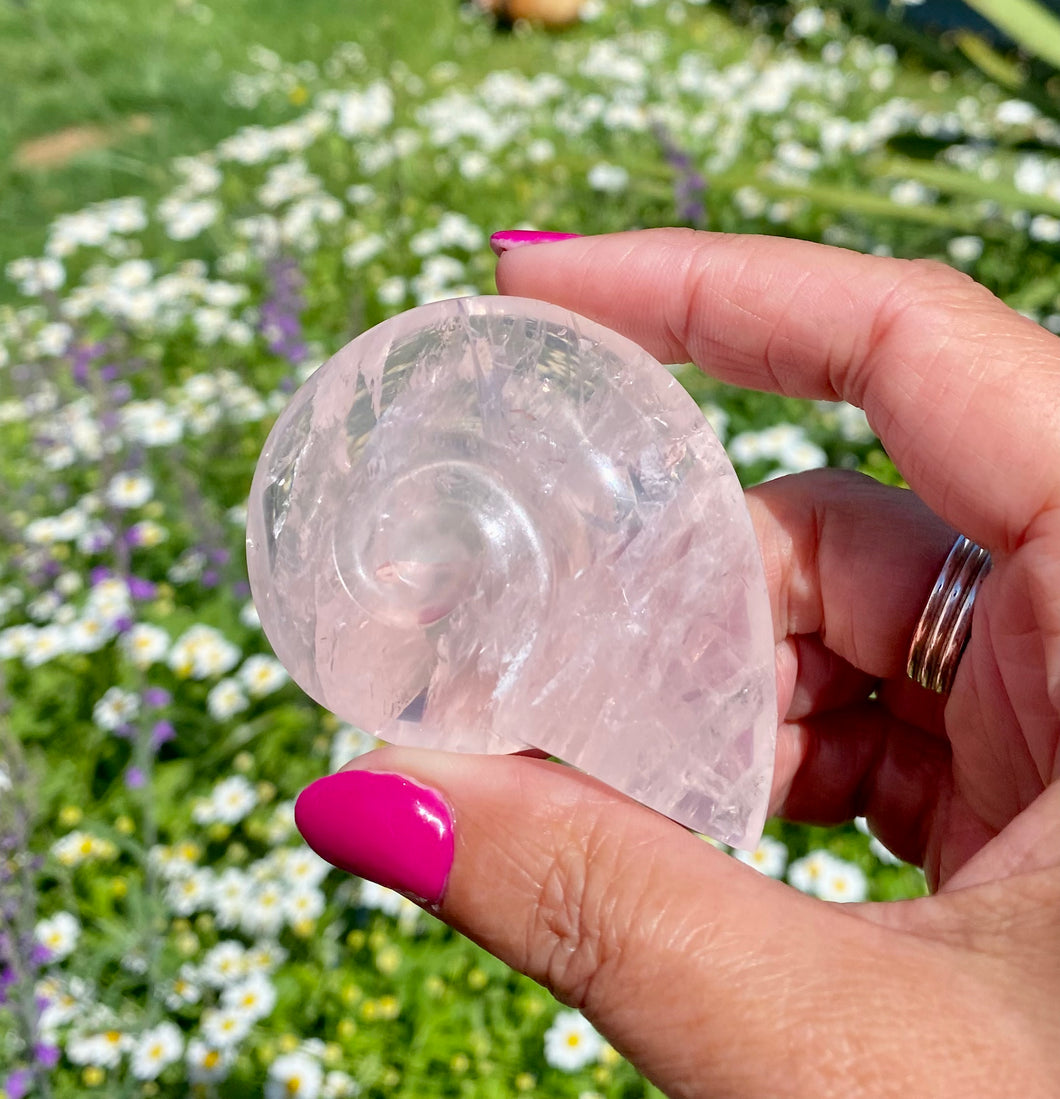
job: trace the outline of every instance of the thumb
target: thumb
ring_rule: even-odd
[[[864,1068],[867,1021],[850,1008],[872,1004],[871,1032],[888,1016],[908,1032],[895,1041],[917,1041],[918,1021],[939,1011],[918,940],[859,917],[853,906],[832,906],[813,900],[729,858],[690,832],[581,773],[544,760],[518,756],[475,756],[385,747],[308,786],[296,803],[296,823],[310,846],[335,866],[403,892],[502,960],[546,986],[563,1002],[579,1008],[624,1055],[671,1097],[829,1095],[839,1079],[852,1085]],[[887,1084],[897,1083],[900,1072],[888,1056]],[[892,1094],[873,1075],[873,1095]],[[957,1065],[942,1059],[950,1081]]]

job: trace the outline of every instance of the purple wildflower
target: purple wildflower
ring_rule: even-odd
[[[304,280],[295,260],[287,257],[277,257],[268,266],[270,292],[260,309],[260,331],[270,351],[294,364],[300,364],[308,356],[308,349],[303,337],[301,319],[304,303],[301,292]]]
[[[127,579],[127,585],[132,598],[140,600],[146,600],[154,598],[157,591],[157,587],[153,582],[131,574]]]
[[[129,789],[141,789],[146,783],[146,775],[143,769],[135,765],[130,767],[126,770],[124,778],[125,784]]]
[[[34,924],[37,917],[37,875],[42,861],[36,856],[27,856],[30,847],[31,805],[35,785],[17,744],[0,731],[0,751],[12,794],[0,800],[0,857],[0,889],[0,1006],[3,1010],[0,1031],[14,1040],[4,1044],[15,1052],[15,1061],[6,1061],[7,1076],[0,1079],[0,1094],[5,1092],[9,1099],[18,1099],[31,1094],[47,1099],[53,1094],[48,1082],[48,1073],[58,1062],[58,1049],[42,1040],[39,1029],[41,1004],[34,991],[38,972],[51,958],[50,952],[35,939]],[[12,852],[20,853],[16,860],[5,857]]]
[[[39,1043],[35,1046],[34,1053],[34,1059],[37,1065],[45,1069],[52,1069],[58,1064],[60,1050],[55,1046],[43,1043]]]
[[[100,530],[91,534],[85,541],[84,548],[86,553],[90,555],[99,554],[111,544],[112,540],[110,533],[105,530]]]
[[[162,745],[172,740],[176,735],[174,726],[169,720],[163,720],[156,723],[153,727],[151,733],[151,742],[152,748],[156,749]]]
[[[32,1074],[29,1068],[17,1069],[9,1074],[4,1085],[6,1095],[11,1099],[21,1099],[28,1094],[32,1082]]]
[[[172,699],[170,692],[163,688],[152,686],[145,689],[143,693],[143,700],[145,705],[150,708],[157,709],[161,709],[168,705]]]
[[[0,970],[0,1006],[8,1002],[7,990],[11,988],[15,983],[17,979],[14,969],[9,965],[4,965]]]
[[[654,129],[667,163],[674,169],[674,196],[678,221],[697,227],[706,222],[705,194],[707,189],[707,182],[704,176],[697,170],[691,157],[686,151],[680,148],[666,130],[660,125]]]
[[[93,363],[105,353],[105,346],[100,343],[92,343],[90,344],[78,344],[69,349],[72,377],[75,383],[83,387],[88,385]]]

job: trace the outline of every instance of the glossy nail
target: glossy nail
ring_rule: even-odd
[[[323,777],[304,789],[295,805],[295,823],[308,845],[331,865],[430,904],[437,904],[443,896],[453,860],[454,846],[452,814],[438,793],[393,773],[350,770]]]
[[[499,256],[506,251],[536,244],[547,243],[577,238],[581,234],[552,232],[519,230],[503,230],[493,234],[490,239],[490,246],[494,253]]]

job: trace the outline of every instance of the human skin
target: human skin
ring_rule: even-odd
[[[818,471],[770,482],[746,493],[772,595],[780,717],[772,812],[791,820],[832,823],[863,815],[889,849],[924,867],[933,895],[905,902],[831,906],[763,877],[675,824],[583,774],[538,758],[469,756],[389,747],[359,758],[346,769],[403,776],[448,807],[451,838],[443,884],[424,902],[437,916],[581,1010],[612,1043],[669,1096],[701,1099],[811,1097],[1032,1097],[1060,1095],[1060,533],[1060,341],[957,272],[935,263],[877,258],[803,242],[675,230],[652,230],[521,247],[502,254],[496,275],[500,292],[549,300],[625,333],[665,363],[691,361],[724,382],[806,398],[843,399],[862,407],[911,490],[892,489],[850,472]],[[905,677],[909,638],[957,530],[989,549],[995,563],[977,598],[971,638],[949,696],[931,694]],[[341,799],[325,825],[310,821],[309,842],[331,827],[354,853],[343,865],[361,873],[356,849],[373,838],[343,833]]]

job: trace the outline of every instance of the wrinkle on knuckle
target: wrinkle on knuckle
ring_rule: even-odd
[[[694,358],[701,357],[696,355],[696,345],[709,340],[703,318],[710,315],[709,311],[717,292],[715,285],[715,273],[710,250],[701,244],[694,244],[685,254],[684,270],[680,272],[675,302],[683,302],[683,309],[677,312],[668,327],[675,346],[683,348],[686,354]]]
[[[716,242],[709,238],[702,238],[684,253],[682,268],[677,277],[678,292],[673,300],[683,305],[668,325],[672,338],[701,368],[709,370],[712,357],[721,351],[737,365],[741,361],[738,349],[727,334],[736,322],[730,314],[739,314],[753,326],[763,324],[763,319],[746,303],[754,297],[746,292],[755,278],[756,264],[752,253],[719,261]],[[740,368],[747,370],[748,383],[759,389],[763,385],[757,375],[759,356],[753,355],[753,361],[744,362]],[[719,316],[727,316],[724,329],[719,329]],[[771,371],[772,363],[764,361],[765,370]],[[779,384],[778,379],[772,378],[770,384]],[[735,384],[740,384],[739,376],[734,376]]]
[[[915,345],[919,356],[930,357],[957,335],[956,327],[967,312],[980,313],[988,302],[997,304],[992,294],[964,273],[936,260],[913,259],[895,261],[896,278],[875,307],[864,345],[856,359],[840,366],[846,378],[837,382],[838,390],[851,402],[865,408],[867,390],[881,360],[906,357]]]
[[[595,1003],[608,1002],[615,994],[615,988],[623,982],[630,957],[645,955],[644,938],[655,934],[654,921],[645,917],[651,890],[651,855],[632,837],[599,818],[583,833],[582,844],[560,847],[539,887],[527,950],[535,957],[535,975],[559,1000],[580,1009]]]
[[[600,872],[593,866],[595,854],[600,850],[600,840],[591,832],[584,847],[570,845],[558,850],[540,886],[536,900],[536,910],[530,924],[531,943],[528,950],[537,957],[538,978],[563,1002],[581,1009],[598,974],[607,964],[611,953],[610,930],[602,920],[601,901],[596,888]]]
[[[796,396],[803,394],[805,390],[804,371],[791,365],[804,360],[805,346],[793,353],[793,345],[797,343],[796,336],[802,327],[800,316],[804,309],[804,292],[807,287],[813,287],[816,277],[813,271],[808,270],[800,273],[790,284],[778,288],[775,292],[783,295],[783,301],[778,302],[763,344],[762,359],[773,388],[779,393]]]

